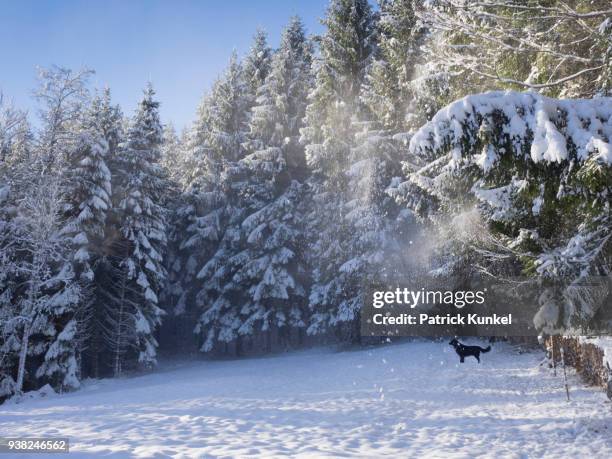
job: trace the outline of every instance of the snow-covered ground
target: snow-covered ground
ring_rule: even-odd
[[[71,458],[101,455],[108,457],[240,457],[247,456],[424,457],[597,458],[612,457],[612,405],[599,388],[586,388],[571,374],[571,402],[567,403],[561,371],[556,378],[541,362],[542,353],[518,354],[513,346],[497,344],[479,366],[472,357],[459,366],[457,354],[445,343],[418,342],[343,352],[319,349],[264,358],[165,365],[158,373],[126,379],[91,382],[76,393],[0,406],[0,436],[69,436],[71,441]]]

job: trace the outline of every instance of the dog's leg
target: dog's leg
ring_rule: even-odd
[[[464,358],[462,355],[460,358],[460,363],[464,363]]]

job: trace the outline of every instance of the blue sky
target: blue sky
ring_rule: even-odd
[[[180,129],[192,120],[201,97],[225,66],[233,48],[242,55],[247,52],[255,29],[261,27],[268,31],[270,43],[276,47],[282,29],[291,15],[300,14],[310,34],[323,31],[319,21],[324,14],[328,0],[103,0],[2,0],[0,18],[0,89],[20,107],[29,110],[33,117],[37,113],[31,95],[36,83],[36,67],[54,64],[75,69],[84,66],[94,69],[93,85],[101,87],[109,85],[114,99],[128,114],[132,113],[147,80],[152,80],[162,104],[161,113],[164,122],[171,121]]]

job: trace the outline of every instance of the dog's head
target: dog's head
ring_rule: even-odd
[[[449,345],[454,346],[458,345],[460,343],[456,340],[458,339],[453,338],[449,343]]]

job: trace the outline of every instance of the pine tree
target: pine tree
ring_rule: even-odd
[[[167,299],[174,317],[171,325],[175,325],[178,329],[193,327],[194,317],[200,314],[195,306],[195,297],[199,289],[199,283],[196,279],[197,272],[214,251],[221,237],[221,220],[224,208],[225,197],[219,185],[221,172],[225,163],[212,145],[218,145],[218,139],[230,136],[224,131],[218,131],[232,125],[214,117],[222,110],[222,101],[228,87],[220,78],[215,83],[211,92],[204,97],[198,109],[198,116],[192,127],[186,133],[183,140],[185,153],[181,191],[172,210],[172,223],[169,233],[170,242],[168,260],[169,277],[166,292]],[[235,54],[231,60],[226,76],[238,84],[236,90],[244,88],[242,80],[231,76],[236,74],[238,63]]]
[[[84,127],[85,138],[95,139],[106,147],[106,154],[96,162],[100,167],[107,166],[108,175],[103,170],[89,169],[93,174],[88,177],[102,189],[106,190],[108,197],[106,210],[98,209],[96,218],[90,221],[89,226],[94,226],[89,231],[89,259],[87,263],[91,268],[92,278],[87,284],[87,302],[79,311],[77,318],[78,328],[77,340],[82,350],[81,367],[84,375],[96,377],[100,377],[102,372],[102,360],[106,354],[102,336],[105,328],[105,314],[107,303],[105,292],[107,288],[108,270],[112,270],[108,259],[113,253],[113,245],[118,237],[118,225],[114,218],[112,196],[113,172],[116,172],[116,162],[118,146],[122,136],[122,115],[118,106],[112,105],[110,89],[106,88],[94,97],[87,111]]]
[[[95,96],[82,123],[81,131],[67,159],[64,174],[64,190],[65,200],[64,215],[66,224],[62,231],[71,239],[73,250],[73,267],[83,289],[83,302],[80,306],[75,320],[76,324],[73,339],[84,359],[80,358],[81,368],[88,374],[99,375],[98,354],[101,350],[100,341],[102,330],[101,310],[103,306],[102,291],[106,288],[101,282],[106,242],[106,230],[108,226],[108,215],[111,210],[111,173],[107,165],[110,145],[116,150],[118,137],[113,127],[112,119],[116,109],[110,106],[110,92],[106,89],[102,96]]]
[[[415,98],[413,82],[418,65],[422,59],[419,51],[425,36],[425,30],[416,15],[415,6],[420,2],[413,0],[382,0],[380,4],[379,19],[377,24],[378,36],[378,48],[376,57],[369,68],[362,91],[362,97],[371,113],[372,117],[380,127],[394,133],[400,133],[407,130],[407,117],[414,108],[411,104]]]
[[[196,218],[196,207],[200,189],[194,182],[202,171],[196,165],[196,160],[188,155],[190,147],[196,147],[195,143],[189,142],[196,128],[185,129],[179,139],[171,123],[164,126],[164,138],[161,163],[167,177],[169,185],[164,200],[168,212],[167,247],[165,261],[167,276],[160,299],[169,314],[165,319],[160,330],[160,342],[165,342],[168,350],[184,350],[194,347],[193,325],[195,321],[194,297],[195,293],[194,279],[199,262],[205,254],[205,249],[197,244],[184,245],[187,240],[188,228],[191,229],[192,219]],[[191,235],[193,241],[199,241],[197,233]]]
[[[93,257],[91,253],[99,248],[103,239],[107,213],[111,206],[111,174],[106,164],[105,158],[108,152],[108,144],[98,129],[94,120],[87,120],[72,150],[69,154],[65,174],[64,185],[66,225],[62,231],[72,239],[75,250],[74,258],[77,274],[90,284],[95,276],[92,267]]]
[[[161,159],[160,163],[166,174],[169,180],[178,186],[182,184],[185,174],[184,153],[182,149],[183,145],[172,123],[167,123],[163,129],[163,141],[161,153]]]
[[[433,210],[434,219],[440,220],[440,215],[461,216],[470,210],[481,220],[480,235],[466,242],[480,254],[477,265],[488,274],[503,279],[513,275],[529,276],[542,290],[541,305],[550,308],[551,297],[559,315],[553,322],[569,327],[576,319],[589,321],[603,304],[594,297],[573,297],[570,287],[590,277],[607,276],[610,272],[610,223],[612,219],[609,199],[612,183],[612,157],[609,98],[597,98],[589,100],[550,99],[535,93],[499,92],[468,96],[442,110],[413,136],[410,143],[410,153],[426,159],[430,165],[409,175],[409,180],[431,196],[437,205]],[[509,263],[515,270],[506,270]],[[461,242],[458,233],[453,238]]]
[[[259,89],[263,84],[270,70],[272,55],[272,51],[267,42],[267,35],[265,31],[258,29],[253,38],[253,43],[247,56],[245,57],[243,65],[244,71],[244,78],[248,94],[248,103],[249,109],[256,104],[257,95]]]
[[[407,251],[415,229],[415,218],[408,212],[402,212],[387,193],[388,186],[402,175],[401,159],[405,159],[404,148],[405,131],[409,128],[407,116],[412,108],[413,90],[411,83],[418,59],[417,50],[423,34],[414,12],[412,0],[391,0],[381,2],[378,23],[378,46],[375,61],[368,67],[366,78],[361,90],[361,100],[369,110],[358,125],[360,129],[355,135],[355,146],[351,150],[352,165],[347,174],[350,197],[346,203],[346,223],[350,228],[348,245],[354,248],[341,269],[365,285],[383,284],[389,286],[402,282],[408,266]]]
[[[202,268],[220,248],[228,223],[230,212],[227,176],[226,171],[243,156],[250,102],[244,71],[235,53],[233,53],[226,71],[214,84],[211,92],[203,100],[198,110],[198,118],[184,139],[185,163],[181,195],[177,199],[173,211],[172,226],[170,231],[171,249],[169,256],[170,281],[167,288],[167,294],[178,329],[192,326],[207,305],[202,299],[202,287],[206,288],[207,284],[195,278]]]
[[[210,96],[203,106],[201,118],[205,123],[197,153],[206,166],[201,169],[205,172],[199,180],[196,206],[200,206],[201,210],[188,229],[186,244],[204,244],[208,249],[208,254],[198,268],[197,276],[200,287],[196,295],[196,303],[201,312],[196,331],[202,344],[202,350],[210,350],[217,339],[224,342],[231,342],[238,336],[237,331],[240,326],[239,307],[235,302],[229,301],[224,293],[227,285],[231,284],[231,274],[224,268],[227,260],[240,251],[240,234],[239,227],[244,212],[239,191],[239,176],[237,162],[244,157],[249,115],[249,101],[244,72],[234,52],[225,74],[216,83]]]
[[[258,105],[253,108],[247,145],[250,152],[238,165],[231,177],[240,203],[242,220],[236,231],[240,240],[236,246],[238,252],[228,260],[225,267],[229,281],[223,285],[222,294],[229,303],[233,298],[241,304],[238,336],[252,336],[265,331],[269,335],[275,328],[286,340],[292,327],[302,328],[305,324],[303,307],[307,288],[304,284],[307,277],[303,259],[302,245],[304,218],[300,206],[304,196],[303,186],[300,182],[306,175],[304,148],[299,143],[299,132],[305,112],[311,77],[312,51],[300,20],[294,17],[282,35],[280,47],[273,58],[271,71],[258,91]]]
[[[310,251],[315,283],[310,295],[310,306],[313,312],[309,333],[319,333],[331,326],[340,331],[347,329],[341,324],[348,324],[348,334],[354,337],[361,301],[359,291],[360,280],[352,274],[353,266],[345,264],[356,248],[350,246],[350,227],[346,221],[346,204],[349,194],[347,172],[351,167],[351,150],[355,145],[355,134],[359,121],[363,118],[365,110],[359,96],[376,48],[375,16],[366,0],[331,0],[324,23],[327,27],[326,33],[320,38],[321,58],[316,67],[315,87],[309,97],[309,104],[306,114],[306,126],[302,130],[302,142],[306,144],[306,157],[312,172],[309,184],[314,193],[312,210],[309,216],[313,235]]]
[[[154,334],[164,313],[158,304],[159,289],[163,284],[166,273],[162,262],[166,242],[165,211],[161,205],[165,182],[159,163],[162,132],[158,111],[159,103],[155,101],[153,88],[149,85],[128,130],[126,141],[120,145],[116,160],[117,174],[116,183],[113,187],[113,198],[115,202],[114,219],[119,225],[119,239],[113,245],[114,251],[111,258],[112,269],[108,274],[109,287],[104,291],[107,301],[107,326],[104,334],[106,342],[113,352],[113,372],[120,375],[125,365],[135,357],[141,366],[146,367],[155,364],[157,343]]]

